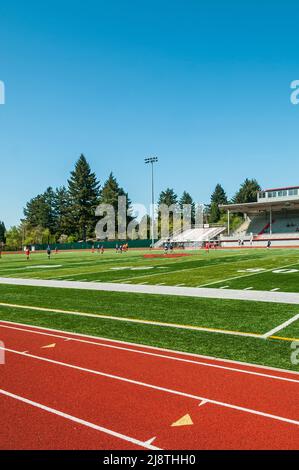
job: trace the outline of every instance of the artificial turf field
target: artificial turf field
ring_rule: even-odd
[[[52,288],[5,285],[0,286],[0,320],[4,320],[35,325],[188,352],[299,371],[298,365],[291,363],[291,343],[299,338],[299,321],[295,321],[267,339],[263,338],[264,334],[299,313],[299,306],[266,302],[180,297],[133,293],[86,291]],[[150,253],[137,250],[117,255],[114,251],[107,251],[102,255],[96,252],[69,252],[53,254],[49,261],[44,253],[32,255],[29,261],[22,255],[4,255],[0,261],[0,277],[50,279],[147,284],[181,285],[193,287],[211,286],[220,288],[268,290],[299,292],[299,250],[258,249],[244,250],[219,250],[187,252],[188,256],[174,258],[164,257],[162,252],[157,252],[162,257],[152,258],[143,257]],[[93,314],[97,316],[69,315],[68,311]],[[194,330],[174,327],[184,325],[203,329]],[[164,323],[159,325],[153,322]]]
[[[203,250],[181,253],[188,256],[174,257],[163,256],[163,252],[154,252],[160,257],[154,258],[145,258],[150,253],[138,250],[116,255],[115,251],[107,251],[102,255],[96,252],[63,252],[54,254],[49,261],[45,253],[31,255],[31,259],[27,261],[24,255],[3,255],[0,261],[0,277],[14,277],[44,279],[109,282],[177,286],[226,288],[235,289],[249,289],[269,291],[274,290],[288,292],[299,292],[299,249],[264,249],[248,250],[212,250],[208,253]]]

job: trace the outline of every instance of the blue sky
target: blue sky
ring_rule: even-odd
[[[159,157],[156,182],[156,193],[170,185],[179,195],[186,188],[198,202],[207,202],[216,183],[221,182],[230,197],[245,177],[256,177],[263,187],[298,185],[299,162],[298,153],[299,107],[290,104],[290,82],[299,78],[298,2],[290,1],[151,0],[86,1],[70,0],[18,1],[0,2],[0,78],[6,85],[6,104],[0,107],[0,157],[1,161],[0,216],[8,226],[17,223],[27,200],[51,185],[55,187],[64,184],[78,156],[83,152],[103,183],[112,169],[134,202],[148,203],[150,198],[149,169],[143,163],[143,158],[153,154]]]

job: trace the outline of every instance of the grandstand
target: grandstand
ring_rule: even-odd
[[[204,225],[197,226],[181,231],[176,232],[168,239],[160,239],[155,245],[155,247],[159,247],[163,245],[166,241],[170,241],[175,245],[184,245],[184,247],[197,247],[201,246],[204,242],[216,240],[222,232],[226,231],[226,227],[217,225],[210,226],[209,224],[202,224]]]
[[[219,205],[220,209],[227,211],[227,235],[220,235],[221,246],[225,247],[244,246],[252,246],[261,247],[266,245],[269,239],[272,246],[299,246],[299,186],[289,187],[263,190],[259,192],[257,198],[257,202],[242,204],[237,204]],[[239,228],[230,234],[230,215],[234,213],[243,214],[244,221]]]

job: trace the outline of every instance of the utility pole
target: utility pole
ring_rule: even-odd
[[[154,243],[154,220],[155,216],[154,203],[154,163],[156,163],[158,162],[158,158],[156,157],[149,157],[144,159],[145,164],[151,164],[151,183],[152,203],[152,211],[151,218],[152,216],[151,227],[151,231],[152,247],[153,249]]]

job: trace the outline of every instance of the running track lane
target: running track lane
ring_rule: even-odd
[[[72,422],[68,419],[0,394],[0,411],[4,419],[0,431],[0,448],[69,448],[122,449],[147,447],[141,444],[155,437],[152,445],[166,449],[227,449],[231,448],[254,449],[297,449],[299,444],[299,416],[298,405],[299,375],[295,374],[198,357],[104,340],[1,322],[0,327],[0,337],[6,348],[6,365],[0,366],[0,388],[14,394],[50,408],[128,437],[127,440]],[[171,424],[186,414],[190,415],[194,425],[173,428]],[[55,342],[55,348],[42,348]],[[203,397],[215,402],[203,402]],[[296,421],[290,424],[283,419]],[[16,353],[28,351],[25,355]]]

